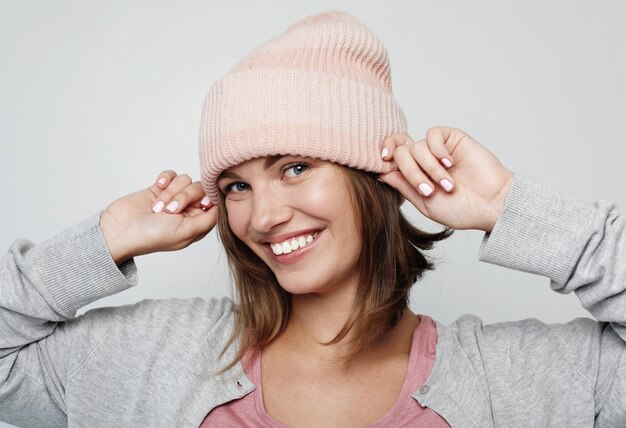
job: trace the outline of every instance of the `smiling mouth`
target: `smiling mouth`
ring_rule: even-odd
[[[284,254],[288,254],[299,249],[305,248],[316,240],[319,234],[319,231],[309,234],[305,234],[293,237],[282,242],[278,243],[270,243],[269,245],[273,254],[279,256]]]

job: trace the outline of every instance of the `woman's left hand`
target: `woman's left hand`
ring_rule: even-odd
[[[397,190],[423,214],[436,222],[455,229],[475,229],[490,232],[502,210],[513,179],[514,174],[502,165],[494,155],[464,132],[457,129],[445,127],[436,127],[428,130],[426,138],[415,142],[406,134],[394,134],[384,139],[382,147],[384,160],[397,162],[399,170],[379,175],[380,179]]]

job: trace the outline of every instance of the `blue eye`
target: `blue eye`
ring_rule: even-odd
[[[248,189],[248,185],[244,183],[240,182],[234,182],[224,187],[223,192],[225,194],[232,193],[230,192],[237,193],[244,191]]]
[[[291,175],[287,172],[289,171],[293,171],[292,176],[297,176],[301,175],[306,172],[309,168],[310,167],[306,164],[301,163],[298,163],[290,165],[285,169],[285,175]]]

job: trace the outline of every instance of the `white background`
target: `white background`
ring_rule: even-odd
[[[624,206],[626,196],[623,189],[626,131],[626,3],[618,1],[430,1],[194,1],[0,1],[0,180],[2,192],[1,247],[6,249],[17,236],[39,242],[101,210],[118,197],[150,185],[160,171],[170,168],[199,179],[197,140],[202,99],[210,85],[251,50],[304,16],[332,9],[346,10],[366,24],[381,38],[390,53],[394,94],[405,112],[411,134],[419,139],[429,127],[441,124],[462,128],[494,152],[510,170],[581,200],[610,199]],[[477,262],[476,258],[482,233],[459,231],[432,253],[439,258],[439,267],[414,288],[411,308],[448,324],[464,313],[474,313],[489,322],[536,317],[548,322],[565,322],[577,316],[588,316],[573,295],[561,296],[551,291],[547,279]],[[139,286],[85,307],[130,304],[145,298],[220,296],[230,293],[224,255],[214,234],[184,251],[138,257]],[[417,223],[433,231],[437,228],[410,207],[405,207]]]

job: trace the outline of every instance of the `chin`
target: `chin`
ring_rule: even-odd
[[[279,282],[281,288],[291,295],[302,295],[316,293],[321,292],[320,287],[313,286],[309,286],[302,284],[289,284],[283,285],[283,283]]]
[[[278,278],[278,282],[282,289],[289,293],[293,295],[300,295],[323,292],[325,288],[322,283],[317,282],[309,281],[304,282],[299,280],[282,280]]]
[[[323,282],[312,282],[306,283],[289,281],[285,282],[278,281],[281,288],[291,295],[297,296],[300,295],[329,295],[338,292],[342,295],[344,291],[347,291],[346,287],[342,287],[335,283]]]

